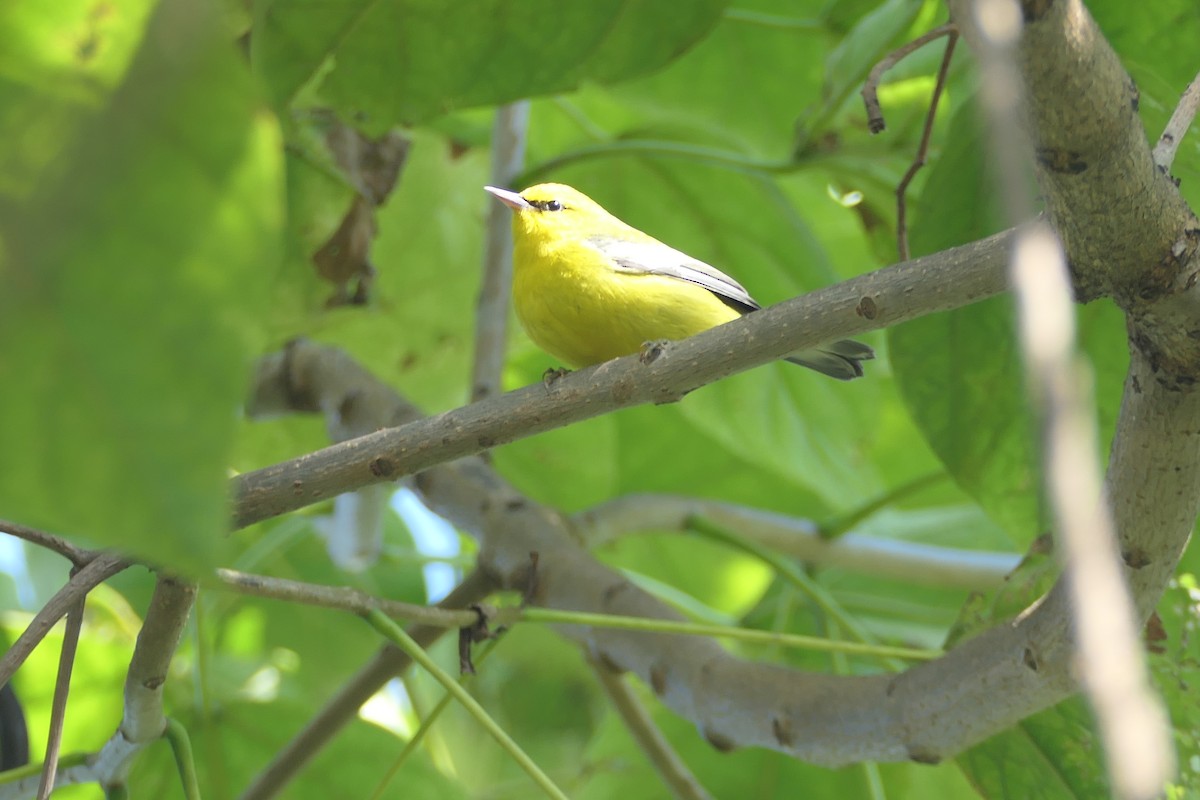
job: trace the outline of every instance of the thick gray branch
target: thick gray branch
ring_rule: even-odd
[[[670,707],[696,724],[717,747],[766,746],[814,762],[835,765],[861,760],[934,760],[948,756],[1071,694],[1076,688],[1071,671],[1070,607],[1064,591],[1057,589],[1017,621],[986,632],[938,660],[899,675],[852,678],[805,673],[733,658],[712,640],[570,626],[560,630],[608,665],[637,673]],[[591,557],[574,539],[561,516],[524,498],[478,459],[465,459],[424,472],[413,480],[427,504],[465,530],[482,538],[479,566],[500,584],[521,591],[528,589],[532,577],[530,553],[538,554],[533,602],[552,608],[677,619],[676,613]],[[1169,433],[1180,418],[1197,411],[1157,383],[1153,393],[1174,398],[1172,417],[1149,427],[1131,424],[1113,444],[1114,481],[1128,478],[1117,465],[1134,454],[1160,450],[1168,455],[1162,493],[1178,492],[1190,485],[1193,506],[1199,474],[1194,462],[1184,470],[1177,460],[1196,443]],[[1149,526],[1175,528],[1174,550],[1156,546],[1156,556],[1130,579],[1141,609],[1153,604],[1179,555],[1178,519],[1163,519],[1161,508],[1172,508],[1157,488],[1126,498],[1135,505],[1115,508],[1123,532],[1134,518]],[[353,363],[339,352],[300,342],[289,361],[308,378],[289,381],[320,393],[313,381],[325,375],[342,388]],[[360,370],[354,395],[381,405],[390,392]],[[393,419],[413,414],[413,408],[393,395]],[[1141,394],[1126,402],[1136,419],[1146,398]],[[351,701],[345,698],[336,705],[344,712]]]
[[[1188,387],[1200,379],[1200,289],[1195,288],[1200,225],[1169,176],[1155,165],[1138,112],[1139,95],[1135,85],[1080,0],[1023,0],[1026,24],[1016,55],[1028,98],[1026,118],[1037,156],[1036,173],[1049,218],[1064,244],[1078,299],[1088,301],[1110,295],[1128,315],[1132,342],[1160,369],[1156,378]],[[980,48],[980,32],[972,12],[973,0],[947,0],[953,17],[972,49]]]

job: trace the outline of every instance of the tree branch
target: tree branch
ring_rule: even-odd
[[[1003,292],[1010,234],[1005,232],[983,240],[871,273],[785,302],[665,347],[653,361],[634,355],[572,373],[547,386],[541,383],[399,427],[382,430],[232,479],[236,529],[375,483],[397,480],[433,466],[604,413],[644,403],[672,402],[702,385],[823,342],[852,336],[935,312],[959,307]],[[283,355],[259,369],[280,370]],[[286,389],[267,389],[285,397]]]
[[[60,656],[51,709],[51,718],[44,762],[37,791],[37,800],[45,800],[50,796],[56,780],[62,735],[70,684],[83,618],[85,598],[81,596],[68,612]]]
[[[819,526],[811,520],[705,499],[665,495],[625,495],[574,515],[570,521],[572,531],[590,550],[621,536],[638,531],[688,532],[693,518],[702,518],[758,544],[810,564],[840,568],[914,582],[978,590],[997,588],[1020,561],[1019,554],[964,550],[853,533],[831,539],[822,536]]]
[[[158,581],[132,656],[125,684],[125,707],[121,725],[100,750],[82,761],[60,770],[53,787],[96,782],[106,788],[122,784],[134,758],[146,747],[162,736],[166,726],[162,695],[170,662],[176,650],[194,600],[195,586],[176,579],[160,577]],[[29,778],[0,786],[0,797],[26,797],[34,785]],[[113,558],[106,554],[97,559]]]
[[[488,205],[484,252],[483,274],[476,312],[475,337],[475,356],[472,369],[471,398],[474,402],[501,392],[500,380],[507,344],[507,328],[512,277],[512,215],[509,208],[491,201]],[[528,124],[529,101],[519,101],[496,108],[491,143],[492,168],[491,185],[507,187],[523,167]]]
[[[56,623],[73,608],[75,604],[99,584],[128,567],[130,562],[119,556],[109,553],[101,553],[69,579],[67,583],[41,608],[30,623],[13,644],[0,658],[0,684],[7,683],[15,672]]]
[[[1101,487],[1090,372],[1075,353],[1074,314],[1066,262],[1057,235],[1042,222],[1021,231],[1013,257],[1012,282],[1017,300],[1019,329],[1032,404],[1041,420],[1045,482],[1056,525],[1064,571],[1063,584],[1072,601],[1078,676],[1094,709],[1116,796],[1130,800],[1157,797],[1174,770],[1166,715],[1149,684],[1137,620],[1124,581],[1111,518]],[[982,91],[1001,185],[1014,224],[1030,216],[1032,205],[1023,185],[1023,167],[1033,159],[1019,121],[1025,87],[1012,56],[1022,33],[1021,12],[1014,0],[1001,0],[988,7],[976,2],[979,38],[975,40],[984,68]]]
[[[175,578],[159,576],[142,628],[139,633],[126,678],[124,716],[118,733],[134,745],[146,745],[161,737],[166,726],[162,695],[171,660],[176,651],[195,599],[196,585]]]
[[[676,800],[711,800],[711,796],[687,766],[655,723],[633,690],[625,681],[621,675],[604,664],[593,659],[590,663],[593,672],[609,700],[620,716],[628,729]]]
[[[218,569],[216,573],[220,588],[224,588],[248,595],[348,611],[360,614],[373,610],[381,611],[389,616],[441,628],[460,628],[476,624],[479,615],[474,611],[429,607],[395,601],[371,595],[354,588],[321,585],[246,573],[228,569]]]
[[[1127,313],[1133,346],[1145,352],[1158,369],[1157,380],[1172,382],[1185,389],[1200,381],[1200,338],[1196,321],[1200,314],[1200,287],[1194,286],[1200,237],[1200,225],[1170,178],[1156,166],[1138,112],[1139,95],[1135,85],[1080,0],[1047,3],[1025,0],[1020,4],[1026,22],[1015,52],[1016,64],[1027,93],[1026,122],[1037,155],[1035,171],[1049,220],[1064,244],[1077,298],[1085,302],[1108,295]],[[951,14],[971,48],[979,53],[983,43],[971,0],[948,0]]]
[[[97,556],[97,552],[83,548],[77,546],[59,536],[10,521],[6,520],[0,520],[0,533],[4,533],[55,552],[71,561],[74,566],[81,567],[93,560]]]
[[[1200,75],[1196,76],[1185,90],[1155,147],[1153,154],[1155,164],[1164,171],[1168,171],[1175,157],[1178,147],[1191,125],[1200,106]]]
[[[1012,183],[1020,157],[1012,144],[1023,139],[1016,122],[1022,89],[1028,93],[1026,122],[1038,154],[1036,171],[1051,221],[1062,239],[1080,298],[1111,295],[1126,313],[1133,352],[1129,379],[1138,393],[1147,358],[1156,382],[1183,395],[1194,395],[1200,352],[1192,335],[1198,308],[1194,284],[1200,229],[1175,186],[1156,165],[1137,115],[1137,90],[1081,3],[975,3],[971,15],[964,2],[954,1],[951,10],[984,63],[984,94],[1011,208],[1029,207],[1023,191]],[[1054,236],[1034,227],[1019,239],[1013,282],[1018,295],[1023,343],[1034,397],[1043,417],[1047,482],[1064,554],[1065,576],[1054,596],[1072,598],[1075,630],[1067,634],[1079,647],[1079,676],[1095,709],[1117,795],[1124,798],[1156,797],[1172,770],[1166,716],[1149,686],[1138,634],[1139,622],[1160,595],[1166,580],[1134,586],[1137,611],[1131,608],[1123,578],[1133,581],[1146,560],[1174,565],[1197,512],[1195,475],[1172,475],[1178,493],[1152,512],[1162,518],[1185,513],[1188,522],[1167,521],[1170,537],[1157,536],[1145,519],[1124,518],[1120,510],[1142,505],[1147,473],[1134,481],[1120,481],[1118,463],[1136,457],[1145,471],[1171,452],[1154,449],[1131,454],[1124,444],[1185,403],[1146,409],[1135,417],[1128,388],[1111,457],[1107,488],[1124,546],[1137,541],[1137,559],[1125,548],[1122,566],[1093,465],[1098,461],[1088,374],[1075,361],[1069,292],[1056,281],[1065,266]]]

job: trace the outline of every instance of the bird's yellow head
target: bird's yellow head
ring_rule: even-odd
[[[489,186],[483,188],[514,210],[515,218],[514,228],[517,234],[539,239],[584,236],[607,232],[627,226],[607,212],[597,203],[572,187],[562,184],[546,183],[533,186],[519,193]]]

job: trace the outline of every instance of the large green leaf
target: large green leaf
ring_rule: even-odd
[[[124,0],[118,3],[97,4],[91,0],[63,0],[49,4],[32,0],[17,0],[0,5],[0,36],[6,44],[0,51],[0,136],[6,145],[0,151],[0,198],[23,198],[50,178],[59,178],[66,161],[55,161],[85,131],[80,123],[108,102],[110,93],[120,84],[141,41],[147,19],[158,0]]]
[[[1076,697],[1024,720],[1012,729],[997,735],[963,753],[956,760],[969,779],[983,797],[996,800],[1019,798],[1023,800],[1081,800],[1110,796],[1110,790],[1103,764],[1102,752],[1091,726],[1090,714],[1083,700]]]
[[[968,307],[923,318],[889,329],[890,352],[901,392],[916,423],[958,484],[971,495],[1019,542],[1026,542],[1036,535],[1043,522],[1039,499],[1034,432],[1025,394],[1023,372],[1013,328],[1013,311],[1008,298],[998,298]],[[920,255],[987,235],[999,227],[984,152],[986,140],[976,125],[972,108],[958,113],[949,131],[949,144],[935,163],[917,208],[917,223],[912,232],[913,251]]]
[[[280,144],[274,120],[261,113],[252,82],[208,7],[172,1],[158,8],[124,80],[94,114],[55,116],[55,142],[77,142],[45,165],[37,191],[26,204],[0,207],[0,382],[9,388],[0,399],[0,436],[7,454],[0,464],[0,505],[10,517],[127,550],[190,572],[220,561],[227,528],[226,471],[255,328],[280,224]],[[26,66],[32,76],[51,69],[32,47]]]
[[[270,703],[231,697],[216,716],[205,720],[194,709],[177,714],[190,733],[204,797],[237,797],[297,730],[307,722],[314,710],[313,698],[273,698]],[[357,718],[324,748],[280,796],[300,800],[313,800],[347,796],[347,787],[354,787],[352,796],[367,797],[380,783],[405,744],[392,733]],[[406,796],[456,800],[469,796],[452,776],[443,775],[433,763],[429,753],[418,751],[407,760],[397,779],[390,784],[393,792],[401,785]],[[129,781],[138,795],[173,800],[183,798],[169,748],[160,743],[140,757]]]
[[[1157,140],[1186,87],[1196,74],[1194,43],[1200,39],[1200,13],[1192,0],[1164,0],[1154,5],[1154,13],[1132,13],[1129,5],[1119,0],[1089,0],[1087,6],[1136,83],[1139,94],[1139,110],[1151,142]],[[1196,147],[1194,137],[1190,135],[1182,142],[1170,173],[1181,179],[1180,190],[1195,208],[1200,202],[1200,148]]]
[[[827,101],[839,103],[851,92],[860,87],[870,71],[897,41],[901,34],[907,31],[921,11],[924,4],[923,0],[887,0],[860,19],[833,50],[827,59],[824,92]]]
[[[334,4],[317,0],[263,0],[258,3],[252,44],[255,62],[278,104],[287,104],[307,81],[319,76],[319,92],[348,118],[373,129],[420,122],[454,109],[496,103],[571,89],[588,80],[606,84],[657,70],[699,40],[715,24],[725,3],[720,0],[689,4],[684,14],[677,7],[645,0],[604,0],[587,3],[561,3],[550,0],[476,0],[448,3],[437,0],[363,0]]]
[[[1200,763],[1200,708],[1195,701],[1195,690],[1200,681],[1200,639],[1194,634],[1200,619],[1200,609],[1195,600],[1200,584],[1193,573],[1181,573],[1159,603],[1158,612],[1164,636],[1162,641],[1151,641],[1150,666],[1169,713],[1174,732],[1177,763],[1181,765],[1175,781],[1182,787],[1181,797],[1200,797],[1200,771],[1195,766]]]
[[[902,393],[917,424],[959,485],[976,499],[1018,542],[1026,542],[1043,530],[1048,521],[1041,499],[1035,424],[1028,397],[1011,302],[1006,296],[918,320],[889,329],[890,350]],[[951,127],[949,143],[933,169],[917,207],[918,223],[912,234],[915,253],[931,252],[986,235],[1000,228],[985,154],[988,141],[974,122],[974,111],[968,107],[956,115]],[[1129,355],[1122,316],[1109,302],[1099,302],[1077,309],[1078,343],[1093,365],[1101,441],[1107,445],[1114,429]]]

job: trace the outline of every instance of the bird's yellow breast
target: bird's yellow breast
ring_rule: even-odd
[[[513,294],[516,313],[530,338],[540,347],[573,368],[594,364],[638,351],[645,342],[662,339],[678,340],[739,317],[738,313],[702,286],[672,277],[618,271],[607,257],[582,241],[525,236],[518,230],[515,237]]]

